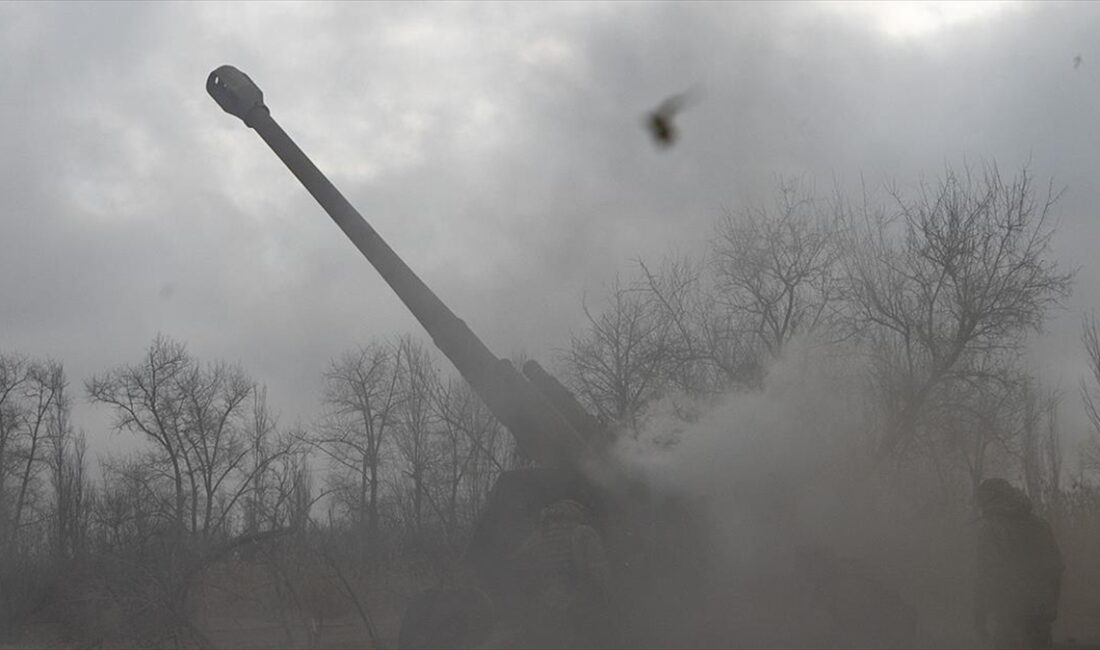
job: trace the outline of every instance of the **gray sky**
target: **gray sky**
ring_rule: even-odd
[[[545,361],[583,324],[579,300],[633,269],[632,260],[701,249],[721,211],[768,197],[777,174],[815,178],[819,187],[895,178],[905,187],[949,164],[995,160],[1009,173],[1028,160],[1035,175],[1066,187],[1055,254],[1081,275],[1073,298],[1036,346],[1036,365],[1077,399],[1080,312],[1100,306],[1096,282],[1100,159],[1100,5],[1090,4],[520,4],[182,4],[0,3],[0,187],[0,349],[62,360],[75,390],[91,375],[137,359],[158,331],[183,341],[201,358],[237,361],[265,384],[285,423],[315,413],[321,373],[331,358],[358,343],[419,328],[387,287],[256,135],[219,109],[203,90],[207,73],[224,62],[240,67],[258,83],[276,119],[424,280],[502,356],[527,353]],[[705,89],[704,101],[681,117],[682,141],[666,153],[654,149],[640,126],[643,113],[669,94],[696,85]],[[100,449],[113,448],[106,414],[84,403],[76,414]]]

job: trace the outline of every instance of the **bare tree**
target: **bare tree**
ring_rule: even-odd
[[[455,546],[472,527],[495,479],[504,468],[508,454],[507,443],[512,440],[489,410],[463,379],[452,378],[445,383],[441,382],[436,393],[434,408],[439,424],[439,457],[435,474],[436,488],[441,494],[433,500],[439,504],[449,543]]]
[[[19,397],[23,403],[16,425],[20,434],[14,450],[19,455],[19,464],[16,495],[10,533],[13,545],[19,533],[28,502],[34,495],[35,483],[39,473],[46,467],[45,446],[51,419],[55,412],[54,407],[65,385],[64,371],[61,365],[55,362],[31,362],[27,366]]]
[[[760,343],[772,357],[778,356],[793,337],[816,330],[834,318],[842,295],[842,277],[839,264],[841,248],[840,221],[813,196],[813,191],[794,180],[781,180],[778,184],[775,204],[772,208],[754,207],[727,213],[719,223],[712,247],[712,262],[717,285],[716,298],[728,314]]]
[[[259,531],[265,521],[277,521],[274,510],[269,507],[269,502],[274,495],[269,494],[271,475],[278,473],[273,462],[262,468],[277,430],[275,420],[267,406],[267,391],[265,386],[251,392],[250,398],[252,415],[248,424],[247,436],[251,451],[252,466],[251,471],[251,489],[244,501],[244,533],[254,533]],[[295,446],[299,436],[291,436],[286,446]]]
[[[188,448],[183,420],[184,401],[178,390],[192,362],[183,344],[158,335],[146,352],[145,357],[140,364],[120,368],[101,376],[94,377],[85,385],[90,401],[108,405],[115,412],[115,429],[137,432],[152,442],[159,452],[157,461],[168,466],[173,489],[173,505],[171,513],[176,529],[182,533],[187,529],[187,484],[191,462],[186,456]]]
[[[14,450],[20,429],[24,420],[21,390],[27,379],[27,359],[19,355],[11,354],[0,354],[0,522],[8,532],[14,529],[11,521],[12,501],[8,488],[8,477],[16,472],[18,463]],[[10,534],[0,534],[0,541],[6,544],[12,540]]]
[[[398,358],[398,372],[402,397],[397,410],[398,415],[394,441],[402,463],[401,472],[411,483],[409,523],[413,532],[419,535],[423,529],[425,508],[432,506],[430,489],[431,473],[436,460],[438,424],[437,415],[433,407],[439,388],[439,379],[428,350],[411,336],[405,335],[397,342]]]
[[[1043,390],[1034,382],[1027,382],[1021,402],[1021,434],[1019,455],[1026,488],[1033,502],[1056,512],[1059,508],[1062,489],[1062,453],[1058,417],[1058,412],[1062,397],[1058,389]]]
[[[154,544],[143,543],[152,556],[119,559],[124,563],[138,562],[133,568],[146,584],[146,600],[159,606],[167,632],[180,640],[210,645],[194,620],[192,594],[204,568],[240,541],[234,539],[233,521],[257,483],[256,478],[274,461],[289,453],[289,449],[255,441],[256,432],[271,432],[265,402],[250,400],[260,389],[240,368],[222,363],[203,364],[191,356],[182,344],[158,335],[139,364],[123,366],[93,378],[85,385],[92,401],[111,407],[118,430],[137,433],[151,445],[122,468],[127,487],[121,502],[123,516],[155,518],[146,535]]]
[[[253,478],[288,449],[269,450],[255,441],[257,429],[265,434],[271,431],[265,402],[250,403],[250,398],[262,389],[239,368],[223,363],[202,364],[188,353],[184,345],[158,335],[140,364],[122,367],[94,378],[86,384],[91,401],[109,405],[115,413],[117,429],[136,432],[152,443],[157,455],[157,465],[167,467],[174,494],[173,516],[177,528],[201,544],[209,544],[215,536],[224,536],[233,509],[255,486]]]
[[[185,448],[184,461],[189,466],[191,530],[208,536],[226,533],[225,525],[235,503],[252,488],[251,477],[261,472],[271,458],[248,458],[257,447],[254,443],[250,444],[248,416],[256,414],[248,408],[248,400],[259,387],[238,368],[222,363],[216,363],[203,367],[196,363],[184,374],[178,387],[183,401],[184,427],[182,431]]]
[[[69,406],[63,394],[66,385],[63,367],[57,362],[31,359],[15,354],[2,354],[0,358],[0,585],[0,629],[15,630],[57,592],[64,570],[61,561],[68,557],[55,552],[58,548],[59,513],[63,518],[73,504],[72,491],[58,490],[52,479],[53,446],[59,426],[66,426]],[[74,525],[65,531],[72,532],[70,539],[76,538],[85,529],[80,523],[82,509],[63,521]],[[78,469],[82,477],[82,460]]]
[[[306,439],[329,460],[332,471],[330,478],[337,493],[350,508],[356,521],[373,536],[377,533],[379,522],[379,505],[385,445],[396,420],[396,409],[401,399],[401,390],[396,366],[398,361],[396,351],[385,345],[374,343],[346,354],[332,364],[324,376],[324,399],[326,413],[317,433]]]
[[[668,323],[650,308],[644,295],[639,291],[622,285],[616,279],[603,311],[594,315],[586,303],[583,307],[589,325],[582,334],[573,336],[570,347],[564,354],[565,378],[570,387],[596,414],[620,429],[636,436],[646,406],[661,394],[666,359],[668,332]]]
[[[1013,470],[1028,432],[1035,424],[1035,411],[1030,401],[1033,391],[1033,379],[1017,367],[1015,356],[1003,355],[979,360],[984,364],[979,368],[972,365],[960,379],[940,386],[928,400],[923,426],[914,431],[914,440],[925,439],[926,446],[937,445],[943,448],[946,462],[960,465],[966,480],[966,491],[971,494],[992,469]]]
[[[261,459],[271,456],[271,449],[286,450],[258,469],[252,475],[253,487],[245,502],[243,533],[254,534],[264,530],[302,530],[306,524],[314,501],[310,462],[312,447],[308,442],[310,435],[299,426],[284,434],[278,434],[272,422],[265,423],[264,418],[256,417],[253,421],[255,427],[253,431],[254,456]],[[266,390],[257,394],[255,409],[266,414]],[[271,430],[271,436],[264,434],[266,430]]]
[[[715,267],[704,258],[697,261],[686,258],[670,258],[654,270],[643,262],[639,262],[643,280],[638,283],[647,308],[660,324],[660,329],[665,335],[662,367],[668,381],[680,391],[696,398],[723,395],[735,387],[758,386],[763,374],[759,341],[744,326],[739,314],[728,309],[728,302],[719,299],[713,271]]]
[[[597,414],[627,430],[636,432],[647,406],[662,396],[669,396],[676,411],[690,419],[695,411],[690,401],[722,395],[732,389],[760,386],[768,360],[779,355],[792,338],[833,324],[843,305],[842,240],[837,209],[823,205],[795,181],[780,181],[774,208],[757,207],[729,213],[717,224],[709,259],[672,258],[655,269],[640,261],[641,277],[625,286],[616,280],[606,305],[596,316],[584,305],[589,327],[575,338],[562,360],[569,385]],[[687,406],[679,405],[678,396],[688,396]]]
[[[49,452],[47,457],[53,494],[53,546],[56,557],[66,559],[82,556],[86,549],[92,493],[92,487],[87,476],[85,459],[86,441],[84,432],[74,433],[71,422],[71,398],[67,391],[67,384],[62,380],[53,404],[47,439]]]
[[[99,551],[110,554],[123,554],[127,551],[145,544],[174,520],[171,494],[156,464],[156,455],[139,453],[127,458],[104,459],[101,464],[102,481],[98,496],[93,503],[93,533]]]
[[[894,387],[889,428],[882,442],[884,453],[908,447],[934,393],[949,383],[973,380],[974,358],[1019,348],[1026,333],[1040,329],[1048,310],[1068,294],[1074,274],[1061,271],[1048,254],[1053,228],[1049,213],[1058,196],[1050,189],[1039,199],[1027,169],[1009,180],[1002,177],[995,166],[988,166],[980,177],[948,170],[936,184],[923,184],[916,198],[909,200],[894,192],[898,213],[896,221],[873,215],[853,242],[849,271],[853,325],[877,350],[881,373]]]

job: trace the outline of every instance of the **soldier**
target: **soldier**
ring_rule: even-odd
[[[607,560],[599,533],[585,523],[586,511],[582,505],[572,500],[560,500],[541,510],[538,528],[527,538],[516,552],[515,560],[527,600],[524,609],[524,627],[531,642],[536,645],[554,647],[585,647],[607,643],[608,617],[607,593],[609,573]]]
[[[978,537],[975,606],[975,624],[978,634],[998,648],[1050,648],[1052,644],[1051,627],[1056,618],[1064,562],[1049,525],[1032,512],[1032,504],[1026,495],[1003,479],[993,478],[982,482],[975,495],[981,519]]]

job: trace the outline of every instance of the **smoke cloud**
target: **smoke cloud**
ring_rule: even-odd
[[[937,488],[911,471],[903,471],[874,454],[875,419],[867,399],[863,359],[805,340],[796,342],[771,369],[762,390],[728,395],[695,422],[686,423],[671,415],[656,415],[644,436],[621,449],[623,456],[653,479],[657,493],[670,494],[700,507],[709,538],[706,624],[712,627],[701,642],[744,647],[876,647],[949,646],[971,642],[964,612],[969,612],[968,573],[972,530],[966,503],[944,508],[928,507]],[[676,429],[678,441],[666,449],[653,444]]]

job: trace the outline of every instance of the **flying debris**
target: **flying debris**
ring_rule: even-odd
[[[645,123],[657,146],[667,148],[675,144],[678,137],[678,132],[674,122],[675,115],[688,107],[699,102],[700,94],[697,90],[686,91],[686,92],[674,95],[664,100],[654,111],[647,115]]]
[[[1073,59],[1073,63],[1074,69],[1078,69],[1083,62],[1083,58],[1080,54],[1076,54]]]

